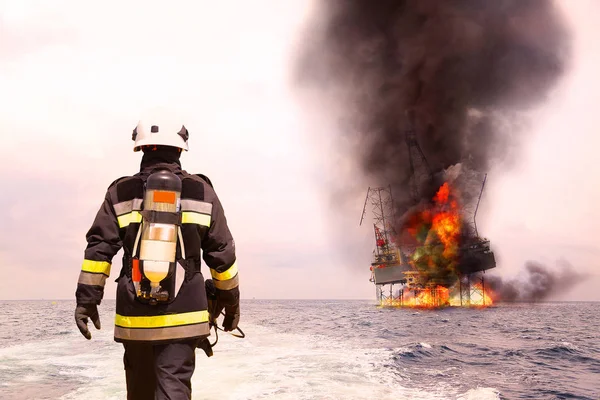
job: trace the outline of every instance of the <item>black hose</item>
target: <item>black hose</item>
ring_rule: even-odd
[[[218,332],[219,330],[225,332],[223,329],[218,326],[216,319],[215,320],[214,324],[211,323],[212,327],[216,328],[215,329],[215,338],[216,338],[214,343],[209,343],[211,348],[215,346],[217,344],[218,340]],[[245,334],[241,329],[240,327],[237,327],[236,330],[239,331],[239,334],[233,333],[229,333],[233,336],[239,338],[245,338]],[[225,316],[225,314],[221,310],[221,315]]]
[[[214,343],[211,343],[209,342],[211,348],[215,346],[217,344],[218,340],[218,332],[216,322],[213,326],[215,327],[215,336],[216,338]]]
[[[245,333],[238,327],[235,329],[240,332],[240,334],[230,333],[232,336],[240,338],[245,338]],[[225,332],[222,328],[218,327],[217,328],[217,329],[222,331]]]

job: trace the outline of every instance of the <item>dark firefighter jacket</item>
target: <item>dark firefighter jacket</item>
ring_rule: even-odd
[[[88,244],[84,254],[84,259],[77,286],[76,297],[78,304],[100,304],[103,295],[105,282],[109,276],[113,257],[123,247],[123,267],[118,278],[114,337],[117,342],[167,342],[182,339],[202,337],[209,335],[208,315],[204,279],[200,272],[201,256],[209,268],[219,296],[223,305],[236,305],[239,300],[238,277],[234,244],[221,204],[208,178],[190,174],[183,170],[177,162],[144,165],[136,175],[121,178],[111,184],[94,221],[86,236]],[[182,181],[181,206],[182,215],[181,226],[186,258],[186,277],[176,298],[169,304],[148,305],[137,300],[131,278],[131,258],[136,235],[142,220],[140,212],[143,205],[144,182],[151,173],[160,169],[166,169],[178,175]],[[177,254],[178,259],[181,253],[178,245]]]

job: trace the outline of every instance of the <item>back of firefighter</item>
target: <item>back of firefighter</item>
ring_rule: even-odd
[[[204,279],[200,271],[202,258],[210,269],[217,295],[217,310],[224,310],[223,330],[228,331],[236,329],[240,316],[238,277],[234,244],[222,207],[209,179],[202,175],[189,174],[181,168],[180,157],[183,150],[188,151],[188,132],[181,122],[168,117],[152,114],[145,120],[141,120],[133,132],[134,151],[143,151],[140,170],[136,175],[119,178],[109,186],[103,202],[87,235],[87,245],[76,291],[77,304],[75,317],[78,328],[87,339],[92,339],[87,324],[89,318],[96,328],[100,330],[100,321],[97,307],[103,298],[105,283],[110,274],[113,257],[123,248],[122,266],[117,282],[114,340],[123,344],[128,399],[191,399],[191,378],[195,368],[195,350],[209,336],[209,319]],[[144,199],[148,177],[158,172],[179,178],[181,185],[177,219],[174,226],[178,233],[177,244],[173,243],[177,265],[177,287],[166,301],[148,301],[139,296],[139,287],[134,285],[140,245],[144,238],[141,234],[148,214],[144,214]]]

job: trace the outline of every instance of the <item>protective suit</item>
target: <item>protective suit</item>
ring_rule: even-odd
[[[87,246],[77,286],[75,320],[82,334],[90,340],[91,335],[86,325],[89,318],[99,330],[98,306],[103,298],[105,281],[109,277],[113,258],[122,247],[124,253],[117,288],[114,339],[125,346],[124,362],[129,399],[191,399],[191,379],[195,366],[195,349],[209,334],[209,317],[204,278],[201,272],[201,258],[210,269],[220,309],[225,309],[224,331],[236,329],[239,318],[239,282],[233,238],[228,227],[223,208],[209,179],[202,175],[190,174],[181,168],[179,157],[182,151],[187,149],[188,131],[180,124],[153,120],[149,123],[140,122],[133,133],[134,150],[144,152],[139,173],[119,178],[108,187],[105,198],[87,235]],[[176,198],[166,191],[156,190],[152,192],[155,203],[148,199],[148,178],[165,175],[180,181]],[[171,244],[173,261],[160,264],[156,255],[167,244]],[[159,278],[153,283],[148,281],[153,265],[167,265],[163,279]],[[162,202],[173,207],[164,213],[143,208]],[[149,297],[152,290],[156,297]]]

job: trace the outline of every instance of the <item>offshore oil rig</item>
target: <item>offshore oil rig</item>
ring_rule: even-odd
[[[477,229],[476,217],[487,176],[482,175],[480,192],[468,202],[453,200],[451,195],[452,187],[446,182],[441,186],[432,202],[432,207],[411,218],[421,225],[399,224],[391,186],[385,187],[369,187],[367,193],[360,222],[362,226],[369,203],[371,208],[375,241],[370,280],[375,284],[377,300],[381,306],[434,308],[448,306],[489,306],[493,302],[490,291],[485,288],[484,272],[496,266],[494,254],[491,250],[489,240],[481,237]],[[413,121],[405,135],[411,174],[408,187],[413,207],[422,201],[420,186],[433,183],[433,175],[423,152],[418,143]]]

